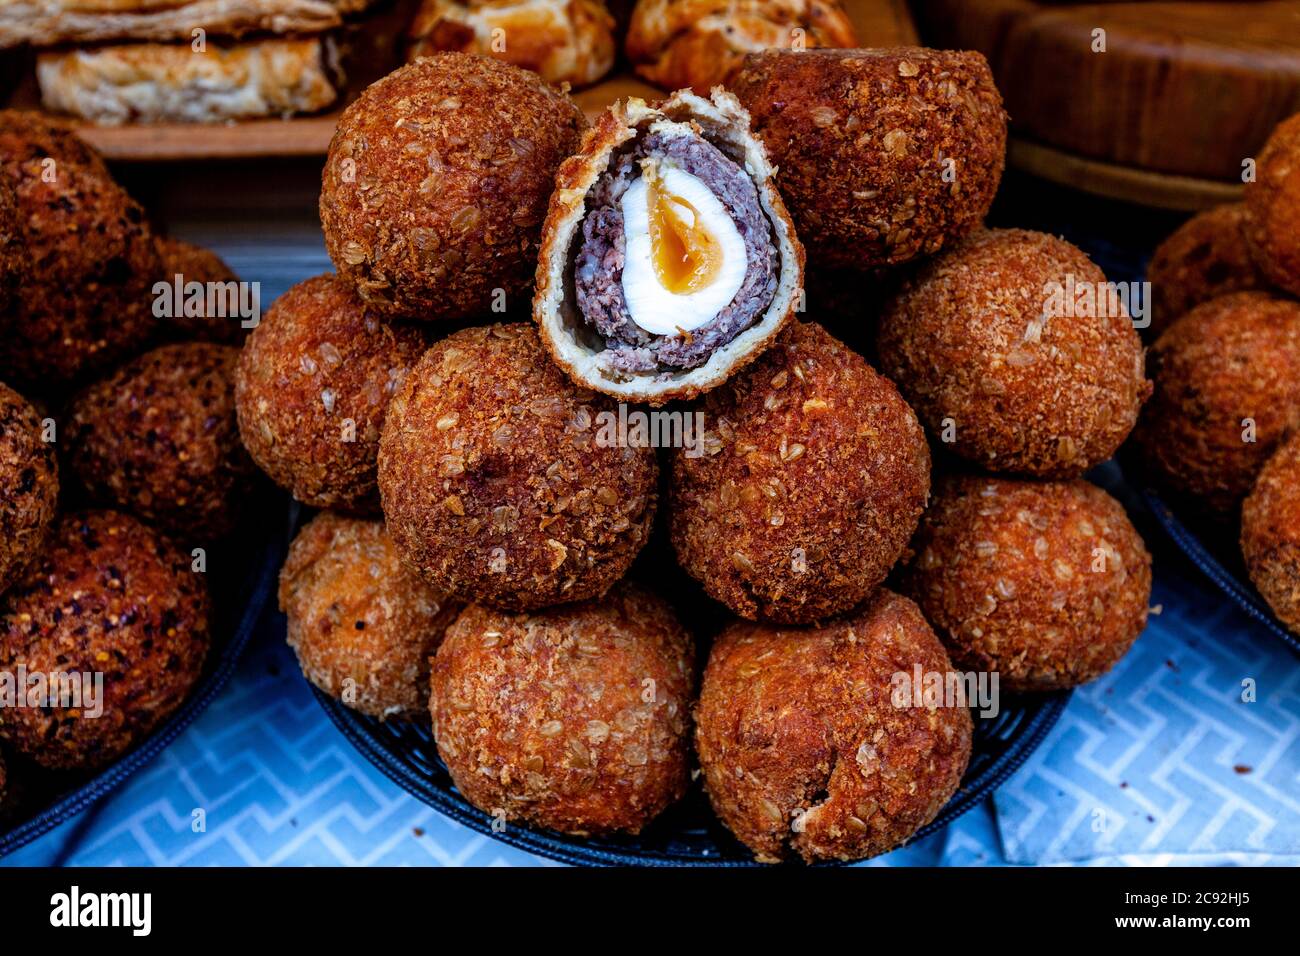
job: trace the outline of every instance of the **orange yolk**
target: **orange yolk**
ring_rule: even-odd
[[[664,190],[657,176],[647,176],[647,197],[651,244],[656,274],[662,287],[673,294],[683,295],[697,292],[713,283],[722,266],[723,256],[721,244],[702,224],[700,215],[691,203]]]

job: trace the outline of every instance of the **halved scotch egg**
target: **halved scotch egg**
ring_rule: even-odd
[[[706,392],[762,353],[796,310],[802,291],[804,254],[787,211],[771,180],[774,172],[763,146],[750,132],[748,115],[732,95],[718,88],[709,99],[681,90],[654,107],[635,97],[612,105],[585,138],[581,151],[561,166],[544,229],[533,310],[544,344],[575,382],[620,399],[657,404]]]

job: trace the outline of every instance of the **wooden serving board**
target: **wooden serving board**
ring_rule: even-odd
[[[1256,155],[1276,123],[1300,110],[1300,0],[1252,0],[1248,2],[1131,2],[1082,4],[1037,0],[913,0],[923,40],[933,46],[981,50],[988,57],[1012,118],[1012,163],[1044,177],[1104,194],[1170,208],[1193,209],[1232,199],[1240,190],[1243,160]],[[1104,30],[1105,52],[1095,52],[1096,30]]]
[[[108,158],[119,161],[155,161],[324,155],[327,149],[342,107],[321,115],[221,124],[146,124],[105,127],[79,123],[80,134]],[[400,65],[397,49],[399,35],[418,4],[413,0],[399,0],[389,8],[350,26],[349,42],[364,52],[358,67],[349,70],[349,84],[343,98],[344,105],[375,79]],[[919,38],[904,0],[845,0],[845,7],[864,45],[877,46],[915,45]],[[620,65],[608,79],[575,93],[576,101],[592,117],[620,98],[630,95],[653,99],[663,94],[637,78]],[[29,57],[12,60],[8,68],[13,73],[5,105],[39,109],[39,95]]]

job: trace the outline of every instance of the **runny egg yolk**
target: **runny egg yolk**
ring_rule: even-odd
[[[698,210],[686,199],[668,191],[659,176],[646,176],[646,196],[654,268],[660,284],[667,291],[677,295],[689,295],[707,287],[715,281],[722,266],[724,256],[721,243],[704,224]]]

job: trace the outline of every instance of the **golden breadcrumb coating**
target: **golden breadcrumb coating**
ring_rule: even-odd
[[[168,237],[158,237],[156,243],[161,262],[160,281],[174,283],[176,274],[182,276],[183,283],[238,283],[238,277],[222,259],[212,251],[181,240]],[[184,310],[162,321],[160,332],[167,338],[180,341],[197,340],[232,345],[240,345],[249,331],[243,325],[244,318],[236,313],[224,316],[209,314],[205,307],[201,316],[187,315]],[[219,300],[228,303],[232,300],[227,296]]]
[[[1245,186],[1246,221],[1245,234],[1257,265],[1270,282],[1294,295],[1300,296],[1300,112],[1277,126],[1257,158],[1256,179]]]
[[[981,230],[927,264],[905,282],[883,313],[877,341],[882,371],[896,381],[932,435],[961,456],[988,470],[1046,478],[1075,478],[1111,456],[1130,433],[1152,385],[1145,379],[1143,347],[1121,302],[1108,300],[1104,274],[1077,248],[1059,238],[1023,230]]]
[[[253,489],[256,470],[240,441],[234,406],[234,372],[240,351],[230,346],[194,342],[163,346],[147,353],[80,393],[69,406],[66,427],[67,462],[93,500],[128,512],[187,544],[213,540],[232,532]]]
[[[773,50],[750,54],[729,86],[750,112],[754,127],[779,169],[777,183],[795,221],[811,265],[819,267],[865,269],[898,264],[936,252],[981,224],[996,194],[1004,165],[1007,119],[987,62],[980,53],[901,48],[866,50]]]
[[[761,358],[709,396],[699,406],[707,430],[705,455],[674,450],[671,498],[671,536],[680,563],[714,597],[743,618],[788,623],[811,623],[851,609],[882,581],[903,552],[925,507],[929,488],[930,456],[921,424],[891,382],[815,323],[793,323]]]
[[[0,382],[0,592],[4,591],[40,553],[57,511],[59,492],[58,464],[54,444],[44,440],[42,420],[31,404],[15,391]]]
[[[1157,335],[1193,307],[1212,298],[1232,292],[1266,288],[1267,283],[1251,256],[1245,237],[1246,209],[1244,202],[1219,206],[1193,216],[1158,246],[1147,269],[1147,280],[1151,283],[1152,303],[1150,334]]]
[[[279,579],[279,607],[288,616],[287,637],[309,682],[358,711],[380,719],[418,717],[426,712],[430,660],[463,605],[426,585],[416,574],[404,566],[381,521],[352,518],[324,512],[303,527],[295,537]]]
[[[575,151],[587,121],[574,102],[533,73],[486,56],[442,52],[401,67],[367,88],[340,118],[324,168],[320,208],[327,249],[341,276],[356,286],[362,298],[387,314],[425,320],[487,315],[517,296],[528,296],[554,176],[562,160]]]
[[[613,400],[573,385],[549,359],[531,322],[462,330],[433,345],[414,368],[392,401],[380,444],[379,483],[388,529],[407,559],[433,586],[467,600],[513,610],[528,610],[599,596],[623,576],[649,535],[656,507],[658,466],[654,449],[603,440],[600,414],[616,414]]]
[[[1002,691],[1041,691],[1077,686],[1105,673],[1125,654],[1145,627],[1151,590],[1151,557],[1120,504],[1103,490],[1083,480],[1040,482],[954,475],[940,480],[913,546],[914,558],[902,578],[902,589],[915,600],[947,646],[958,668],[997,672]]]
[[[1203,303],[1174,323],[1153,345],[1149,359],[1156,390],[1142,417],[1134,438],[1153,477],[1165,488],[1224,515],[1231,513],[1250,490],[1261,468],[1288,430],[1300,424],[1300,304],[1257,291],[1236,293]]]
[[[190,559],[159,534],[127,516],[112,511],[90,511],[62,516],[39,560],[0,601],[0,669],[12,671],[24,666],[28,674],[102,674],[104,711],[97,717],[74,707],[0,709],[0,734],[12,747],[46,768],[63,769],[103,766],[146,737],[181,704],[200,675],[209,645],[209,603],[203,576],[191,570]]]
[[[940,642],[912,601],[881,588],[856,614],[813,629],[777,629],[769,625],[736,621],[713,644],[696,712],[696,746],[709,797],[718,816],[761,862],[778,862],[795,852],[806,861],[863,859],[892,850],[935,817],[956,791],[971,756],[972,721],[966,703],[902,706],[908,702],[897,694],[897,675],[949,674],[953,668]]]
[[[243,442],[258,466],[302,503],[363,514],[378,512],[376,465],[381,429],[391,398],[429,343],[422,328],[381,318],[343,279],[328,273],[301,282],[278,298],[245,342],[236,373],[236,405]]]
[[[1252,491],[1243,503],[1242,515],[1241,546],[1251,579],[1283,624],[1300,636],[1300,431],[1280,446],[1264,466]]]
[[[665,601],[636,585],[620,584],[604,598],[532,614],[499,612],[472,604],[450,627],[433,663],[431,702],[434,734],[440,754],[461,794],[486,814],[572,834],[585,835],[619,831],[635,833],[686,793],[690,763],[690,712],[694,683],[694,654],[691,640]]]

